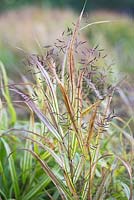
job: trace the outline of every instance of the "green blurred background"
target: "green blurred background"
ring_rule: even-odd
[[[46,6],[57,7],[64,7],[62,8],[68,7],[72,8],[76,10],[81,10],[82,6],[84,2],[84,0],[1,0],[1,5],[0,7],[1,11],[7,9],[20,6],[23,5],[28,5],[33,4],[41,6],[48,5]],[[128,11],[128,10],[132,12],[134,11],[134,1],[132,0],[113,0],[109,1],[105,0],[88,0],[87,3],[86,9],[88,10],[97,9],[110,9],[117,10]]]

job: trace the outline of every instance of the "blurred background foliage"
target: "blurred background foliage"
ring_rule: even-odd
[[[0,8],[1,10],[11,8],[13,7],[17,7],[23,5],[33,4],[41,6],[45,6],[58,7],[70,7],[75,9],[76,10],[81,10],[82,6],[84,2],[84,0],[48,0],[1,0],[1,6]],[[86,8],[87,10],[98,9],[102,8],[105,9],[110,9],[119,10],[130,11],[130,9],[133,13],[134,9],[134,1],[132,0],[113,0],[109,1],[105,0],[98,0],[90,1],[88,0]]]
[[[72,22],[75,22],[84,4],[84,0],[37,0],[0,0],[0,58],[4,63],[6,67],[11,74],[13,67],[22,68],[22,58],[24,58],[24,54],[17,48],[22,48],[24,51],[34,53],[39,52],[43,46],[53,43],[58,38],[65,28],[72,25]],[[111,60],[114,60],[116,70],[129,73],[132,77],[133,69],[134,57],[132,52],[134,47],[134,23],[133,19],[134,9],[134,0],[113,0],[109,1],[105,0],[87,0],[86,10],[88,17],[82,21],[89,23],[94,21],[107,20],[111,20],[112,22],[108,24],[95,25],[83,31],[83,37],[88,39],[90,46],[99,45],[105,49]]]

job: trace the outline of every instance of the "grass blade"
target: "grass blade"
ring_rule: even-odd
[[[37,107],[33,101],[32,101],[30,97],[19,90],[15,88],[11,88],[9,89],[15,92],[21,96],[26,104],[33,110],[38,117],[45,125],[52,134],[60,141],[61,141],[61,137],[60,135],[55,128],[51,123],[42,113]]]
[[[91,26],[94,25],[108,23],[113,22],[110,20],[105,20],[103,21],[98,21],[90,23],[85,26],[81,28],[80,27],[80,31],[86,29],[86,28]]]
[[[62,197],[62,194],[65,199],[69,198],[67,199],[72,200],[72,196],[68,191],[66,187],[63,182],[62,182],[56,177],[52,171],[44,161],[42,160],[41,159],[38,154],[37,154],[33,151],[29,149],[21,149],[29,152],[34,156],[32,157],[35,157],[40,164],[42,168],[50,178],[55,185],[59,191]]]
[[[22,159],[22,180],[24,185],[29,175],[29,173],[33,172],[31,171],[32,169],[32,157],[29,153],[25,151]],[[34,131],[34,116],[32,111],[31,109],[30,122],[29,127],[29,131],[33,131],[32,130]],[[26,141],[25,148],[33,149],[32,148],[32,144],[30,140],[28,141]]]
[[[44,188],[47,187],[47,186],[50,182],[51,181],[49,177],[45,175],[43,175],[42,179],[27,193],[25,193],[27,194],[23,196],[23,199],[27,200],[31,200],[33,197],[37,197],[36,196],[39,192],[40,191]]]
[[[2,74],[3,82],[4,85],[3,86],[1,89],[2,89],[3,96],[4,96],[7,102],[9,110],[9,112],[11,116],[11,125],[14,125],[16,121],[16,113],[12,103],[11,98],[9,93],[8,84],[8,80],[7,75],[3,64],[0,60],[0,70]]]
[[[116,154],[117,159],[123,164],[127,171],[129,175],[130,181],[130,195],[129,200],[133,200],[133,182],[132,171],[131,167],[128,162],[127,162],[119,156],[117,155]]]
[[[12,158],[12,154],[8,159],[9,167],[10,172],[13,186],[16,199],[19,199],[20,195],[20,190],[18,180],[17,174],[15,166],[13,156]],[[1,140],[5,148],[7,156],[9,156],[11,153],[11,151],[9,146],[7,142],[2,138],[1,139]]]

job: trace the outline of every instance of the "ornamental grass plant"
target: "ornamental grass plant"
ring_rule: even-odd
[[[13,198],[17,200],[43,199],[64,200],[99,200],[106,199],[110,200],[114,199],[133,200],[133,179],[132,174],[134,142],[132,131],[129,125],[133,118],[126,122],[116,115],[113,109],[112,101],[120,83],[112,83],[113,78],[111,65],[107,64],[105,51],[98,46],[92,48],[88,46],[87,42],[79,40],[79,34],[84,28],[79,27],[83,13],[83,11],[73,28],[69,28],[63,32],[60,38],[56,40],[53,46],[47,45],[40,55],[34,54],[28,54],[26,59],[27,71],[27,75],[22,76],[23,83],[13,83],[8,84],[3,65],[1,63],[1,70],[3,74],[1,78],[2,97],[1,104],[1,116],[3,120],[4,115],[3,102],[6,103],[10,117],[10,124],[2,128],[1,139],[1,147],[8,157],[8,168],[11,179],[11,185],[10,194],[6,198],[7,190],[4,186],[0,193],[3,199],[9,199]],[[29,112],[29,120],[22,119],[17,121],[13,104],[16,103],[27,105]],[[11,139],[21,144],[12,150],[11,144]],[[4,169],[2,158],[1,157],[0,167],[1,173],[5,174]],[[7,179],[7,175],[2,177],[2,183],[6,185]],[[14,94],[13,103],[10,99],[9,91]],[[16,152],[20,153],[21,157],[17,158]],[[19,163],[19,168],[16,163]]]

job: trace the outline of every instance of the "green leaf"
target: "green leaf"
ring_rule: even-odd
[[[51,133],[60,141],[62,141],[61,137],[59,133],[49,120],[46,116],[42,114],[42,113],[32,100],[31,100],[29,96],[28,96],[22,92],[15,88],[10,88],[10,90],[12,90],[16,92],[18,94],[23,98],[25,103],[32,109],[39,118],[46,126]]]
[[[121,182],[121,184],[123,188],[123,190],[128,200],[130,199],[130,189],[129,188],[125,183]]]
[[[29,199],[33,200],[31,199],[36,196],[37,194],[38,196],[39,191],[43,190],[43,188],[47,188],[46,187],[50,182],[51,181],[49,177],[44,174],[40,181],[36,182],[38,183],[36,184],[35,185],[32,189],[31,188],[29,192],[27,192],[27,194],[23,196],[23,199],[27,200],[31,200]]]
[[[11,125],[14,125],[16,121],[16,113],[12,103],[8,87],[8,80],[7,75],[3,64],[0,60],[0,71],[2,72],[2,76],[4,84],[2,90],[3,96],[4,96],[6,100],[8,105],[9,111],[11,118]]]
[[[59,191],[60,194],[64,196],[65,199],[72,200],[72,196],[70,192],[69,193],[68,189],[61,180],[60,181],[49,167],[46,162],[45,162],[42,160],[41,159],[38,154],[37,154],[33,151],[29,149],[23,149],[21,150],[25,150],[29,152],[34,156],[32,157],[35,157],[40,164],[42,168],[45,172],[50,178],[55,185]]]
[[[12,182],[15,195],[16,199],[19,199],[20,193],[19,185],[18,180],[17,174],[14,162],[13,156],[9,154],[11,154],[12,153],[8,144],[2,137],[1,140],[5,148],[7,156],[9,156],[8,160],[10,173],[11,175]]]

